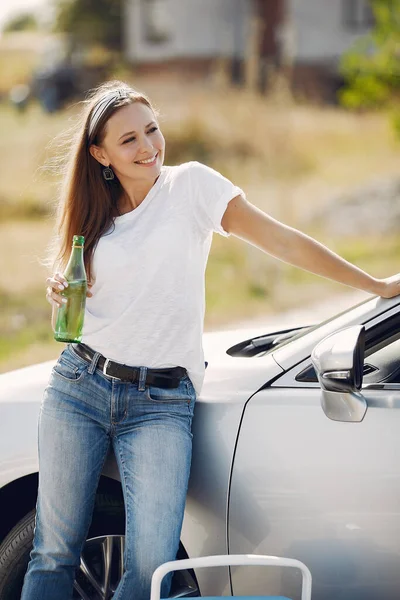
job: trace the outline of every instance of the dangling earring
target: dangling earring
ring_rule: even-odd
[[[111,167],[109,166],[107,167],[105,167],[102,172],[104,179],[108,181],[113,180],[115,177],[114,173]]]

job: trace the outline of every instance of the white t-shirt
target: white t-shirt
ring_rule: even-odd
[[[199,396],[203,382],[205,369],[202,341],[205,307],[205,271],[214,231],[224,236],[230,235],[220,225],[229,200],[244,192],[215,170],[197,162],[190,162],[177,166],[163,166],[159,178],[140,205],[132,211],[115,218],[114,225],[99,241],[93,256],[93,272],[95,279],[92,298],[87,298],[82,342],[112,360],[132,366],[146,366],[150,368],[184,366]]]

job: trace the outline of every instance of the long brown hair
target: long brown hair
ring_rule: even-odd
[[[102,174],[102,166],[90,153],[89,149],[92,144],[100,145],[104,138],[107,121],[116,111],[124,106],[137,102],[141,102],[150,108],[157,117],[157,112],[146,95],[119,81],[111,81],[101,85],[90,92],[87,99],[83,101],[84,106],[79,121],[69,144],[70,148],[56,210],[56,232],[49,248],[49,258],[47,264],[61,271],[65,268],[70,254],[73,235],[84,235],[85,241],[84,260],[88,281],[93,282],[92,258],[98,240],[112,226],[114,218],[118,213],[118,203],[123,193],[122,187],[116,176],[114,180],[106,181]],[[92,115],[104,98],[119,90],[122,94],[116,94],[99,119],[89,137],[88,133]]]

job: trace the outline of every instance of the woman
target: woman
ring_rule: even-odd
[[[82,344],[68,344],[59,357],[44,395],[39,420],[39,488],[34,545],[24,583],[21,600],[69,600],[72,594],[74,575],[90,523],[96,489],[108,448],[112,444],[120,472],[126,511],[125,571],[113,600],[148,600],[151,575],[159,564],[174,559],[178,548],[191,460],[191,424],[195,400],[202,387],[205,366],[202,345],[204,309],[204,273],[214,230],[225,236],[233,234],[288,263],[388,299],[400,293],[400,275],[379,280],[353,266],[311,238],[274,220],[246,200],[243,191],[218,173],[196,161],[173,167],[163,167],[165,144],[154,109],[147,98],[121,82],[112,82],[97,89],[87,106],[66,179],[59,213],[58,272],[47,280],[47,298],[55,310],[63,302],[60,292],[67,284],[63,276],[73,234],[85,235],[85,263],[92,290],[88,294]],[[169,595],[170,578],[164,578],[162,597]]]

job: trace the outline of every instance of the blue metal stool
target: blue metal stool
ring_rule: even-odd
[[[302,562],[295,559],[282,558],[278,557],[261,555],[217,555],[167,562],[161,565],[156,569],[152,577],[151,588],[151,596],[150,600],[160,600],[160,592],[162,579],[168,573],[172,571],[201,568],[205,567],[254,565],[267,566],[293,567],[299,569],[302,574],[302,589],[301,600],[311,600],[311,595],[312,579],[310,571]],[[292,600],[288,598],[280,596],[231,596],[231,598],[238,598],[241,600]],[[216,597],[204,597],[204,600],[221,600],[220,596]]]

